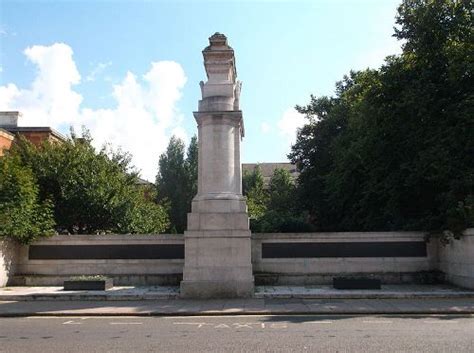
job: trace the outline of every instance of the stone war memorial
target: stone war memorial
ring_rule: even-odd
[[[202,97],[194,114],[198,132],[198,188],[188,215],[187,229],[184,234],[153,234],[59,235],[38,240],[28,245],[21,245],[7,238],[0,239],[0,286],[61,286],[72,277],[100,275],[112,279],[115,286],[139,286],[147,288],[172,288],[171,297],[194,298],[241,298],[261,296],[264,286],[293,286],[319,288],[331,286],[342,278],[347,282],[338,284],[341,288],[351,284],[350,280],[361,280],[374,286],[392,284],[416,285],[448,283],[474,290],[474,229],[466,229],[464,237],[447,245],[434,238],[428,241],[425,232],[409,232],[255,233],[250,232],[246,201],[242,193],[242,178],[240,148],[244,132],[244,123],[240,103],[241,84],[238,80],[235,55],[225,35],[216,33],[209,38],[209,45],[203,50],[204,64],[207,80],[200,83]],[[15,131],[11,126],[2,125],[0,113],[0,127],[6,131]],[[5,132],[9,144],[12,137]]]
[[[193,113],[198,125],[199,154],[198,159],[198,192],[192,202],[192,209],[188,216],[188,225],[185,234],[185,260],[181,293],[183,297],[249,296],[253,295],[253,280],[251,260],[251,238],[246,202],[242,194],[242,183],[240,153],[240,142],[244,135],[244,126],[242,113],[239,107],[239,99],[241,84],[237,79],[237,73],[233,48],[228,45],[226,36],[216,32],[209,40],[211,44],[203,52],[207,81],[200,83],[202,96],[198,111]]]

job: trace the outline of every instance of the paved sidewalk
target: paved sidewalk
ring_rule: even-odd
[[[256,286],[255,298],[247,299],[189,300],[179,299],[179,288],[159,286],[151,287],[116,287],[107,291],[64,291],[62,287],[9,287],[0,289],[0,317],[17,316],[114,316],[143,315],[147,316],[214,315],[240,315],[263,314],[267,315],[342,314],[474,314],[474,291],[469,291],[446,285],[431,286],[427,285],[386,285],[380,290],[336,290],[328,286]]]
[[[345,300],[289,299],[246,299],[224,300],[193,300],[169,299],[167,300],[128,301],[22,301],[4,301],[0,302],[0,317],[35,316],[205,316],[228,315],[306,315],[311,314],[336,315],[413,314],[474,314],[474,299],[349,299]]]
[[[61,287],[30,287],[14,286],[10,287],[0,288],[0,301],[24,301],[47,300],[60,300],[64,301],[68,300],[95,301],[102,301],[106,300],[111,301],[123,300],[130,301],[168,299],[175,299],[179,297],[179,287],[173,286],[145,286],[141,287],[121,286],[116,286],[106,291],[66,291]]]
[[[381,290],[338,290],[329,285],[288,286],[256,286],[255,298],[290,298],[313,299],[417,299],[468,298],[474,299],[474,291],[463,289],[449,285],[382,285]]]
[[[318,285],[320,286],[256,286],[255,291],[255,299],[287,299],[291,298],[300,299],[429,299],[437,299],[474,298],[474,292],[447,285],[383,285],[381,290],[337,290],[329,286]],[[106,291],[66,291],[61,287],[12,287],[0,288],[0,301],[34,301],[38,300],[103,301],[127,301],[173,299],[179,299],[179,287],[168,286],[129,287],[121,286],[116,286]]]

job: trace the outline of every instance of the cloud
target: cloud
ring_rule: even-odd
[[[290,144],[294,143],[296,141],[296,137],[297,129],[302,127],[305,123],[305,119],[303,115],[299,113],[293,108],[289,108],[283,112],[281,119],[277,122],[277,126],[279,130],[279,134],[285,138]]]
[[[83,124],[88,127],[97,141],[102,143],[106,141],[115,146],[119,146],[133,154],[133,163],[141,169],[143,177],[149,180],[154,180],[157,170],[159,154],[165,151],[170,135],[175,134],[182,138],[187,139],[184,131],[179,125],[182,120],[182,115],[176,110],[176,104],[181,96],[181,90],[186,82],[186,77],[183,70],[179,64],[171,61],[152,62],[151,69],[140,80],[133,72],[128,72],[120,84],[113,86],[113,96],[117,104],[115,108],[94,110],[85,108],[82,113],[82,120],[76,124],[76,128]]]
[[[0,87],[0,109],[21,110],[24,114],[21,125],[31,126],[50,125],[54,127],[66,123],[74,121],[77,117],[82,100],[82,96],[74,91],[72,87],[80,82],[81,77],[72,58],[73,52],[69,46],[63,43],[56,43],[50,46],[32,46],[24,50],[25,57],[37,67],[36,75],[29,89],[20,89],[14,84],[10,84]]]
[[[271,130],[271,125],[266,122],[262,122],[260,126],[260,129],[263,134],[266,134],[270,132]]]
[[[112,65],[112,62],[108,61],[110,62],[104,63],[98,63],[91,71],[86,77],[86,81],[88,82],[92,82],[96,80],[97,76],[105,71],[105,69]]]
[[[175,108],[187,79],[183,69],[178,63],[171,61],[152,62],[149,71],[140,77],[129,71],[120,83],[112,87],[115,103],[114,107],[92,109],[82,105],[83,97],[73,89],[79,84],[81,77],[74,62],[72,49],[67,44],[57,43],[50,46],[33,46],[23,51],[27,57],[38,69],[30,88],[22,90],[12,83],[0,87],[0,110],[18,110],[24,113],[20,123],[25,126],[51,126],[55,128],[66,125],[70,125],[79,130],[84,125],[90,130],[97,147],[109,142],[115,147],[120,147],[125,151],[132,153],[134,165],[141,170],[141,176],[149,180],[154,180],[157,170],[159,154],[165,151],[170,135],[174,134],[186,139],[186,133],[181,126],[183,115]]]

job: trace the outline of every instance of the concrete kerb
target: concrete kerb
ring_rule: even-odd
[[[474,299],[474,292],[441,293],[418,293],[363,293],[317,294],[259,294],[255,295],[255,298],[270,299],[322,299],[326,300],[337,299],[411,299]]]
[[[370,299],[368,300],[385,299],[416,299],[420,300],[427,299],[474,299],[474,293],[469,292],[447,293],[409,293],[353,294],[323,294],[319,295],[309,294],[269,294],[255,295],[253,299],[303,299],[326,300],[342,300],[346,299],[359,300]],[[53,300],[62,301],[107,301],[111,302],[118,301],[142,301],[165,300],[177,300],[179,295],[146,295],[142,296],[132,295],[126,295],[112,296],[104,294],[93,294],[73,295],[63,294],[59,295],[53,294],[34,294],[29,296],[21,295],[0,295],[0,301],[21,301],[25,302],[36,301],[49,301]]]
[[[244,299],[208,300],[192,300],[173,298],[157,298],[153,300],[138,299],[130,300],[131,295],[107,297],[103,294],[81,296],[77,295],[71,299],[72,295],[51,297],[36,293],[33,300],[26,300],[16,301],[11,294],[7,300],[0,299],[0,317],[53,316],[153,316],[161,317],[180,316],[234,316],[257,315],[395,315],[474,314],[474,296],[472,292],[441,293],[418,293],[414,296],[409,297],[406,292],[402,293],[393,293],[391,298],[370,298],[365,294],[357,299],[352,295],[311,298],[300,295],[296,295],[285,297],[279,296]]]
[[[65,311],[58,311],[46,312],[42,311],[6,312],[0,312],[0,318],[25,317],[197,317],[238,316],[349,316],[382,315],[386,316],[395,315],[417,315],[421,316],[430,315],[465,315],[474,316],[474,308],[461,309],[445,308],[434,308],[431,310],[392,310],[332,310],[331,312],[323,310],[321,311],[313,310],[309,311],[283,310],[261,310],[239,311],[199,311],[193,312],[179,311],[161,312],[157,311],[143,312],[123,312],[119,311],[115,312],[101,312]]]

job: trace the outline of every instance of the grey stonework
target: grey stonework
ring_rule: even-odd
[[[198,142],[199,146],[198,165],[198,192],[192,202],[192,211],[188,216],[188,227],[185,233],[185,262],[181,287],[181,297],[188,298],[251,297],[254,291],[251,258],[251,237],[245,199],[242,195],[242,182],[240,156],[240,142],[244,135],[242,112],[238,109],[241,84],[237,79],[234,51],[227,43],[227,38],[222,34],[217,33],[209,38],[210,44],[203,52],[205,67],[208,79],[206,83],[200,82],[202,98],[199,102],[199,109],[194,114],[198,127]]]

